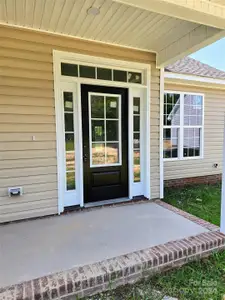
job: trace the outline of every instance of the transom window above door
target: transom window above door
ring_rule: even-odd
[[[90,163],[91,167],[102,166],[106,166],[121,165],[121,102],[120,95],[117,96],[113,95],[93,93],[89,93],[89,119],[90,147]]]
[[[203,157],[203,116],[204,102],[203,95],[198,94],[194,94],[182,92],[166,92],[164,95],[164,115],[163,138],[163,147],[164,159],[178,159],[195,158],[199,158]]]
[[[120,82],[129,83],[142,84],[143,79],[142,72],[124,70],[114,69],[99,67],[85,65],[65,63],[61,63],[61,75],[65,76],[85,78],[103,80]]]

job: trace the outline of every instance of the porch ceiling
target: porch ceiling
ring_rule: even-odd
[[[80,38],[128,47],[151,51],[158,53],[157,61],[159,66],[161,67],[210,43],[222,37],[224,33],[222,29],[211,27],[179,18],[151,11],[112,0],[8,0],[2,0],[0,3],[0,24],[19,26],[32,29],[67,35]],[[100,8],[100,14],[96,16],[87,14],[87,10],[92,6]]]

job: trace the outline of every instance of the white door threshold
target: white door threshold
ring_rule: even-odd
[[[126,198],[121,198],[106,200],[94,202],[92,202],[84,204],[84,207],[87,208],[100,206],[109,205],[121,203],[130,201],[133,199],[131,199],[127,197],[128,198],[124,197]]]

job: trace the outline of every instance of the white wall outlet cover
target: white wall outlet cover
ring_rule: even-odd
[[[21,187],[9,187],[8,189],[8,193],[9,197],[20,196],[23,194],[23,188]]]

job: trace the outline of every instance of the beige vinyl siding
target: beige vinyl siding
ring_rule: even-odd
[[[79,40],[63,36],[52,35],[28,30],[0,26],[0,37],[1,41],[0,56],[0,222],[4,222],[27,218],[56,214],[58,201],[57,180],[56,135],[53,80],[53,49],[62,51],[75,52],[124,60],[142,62],[151,64],[152,75],[151,94],[151,149],[152,153],[151,160],[152,173],[151,180],[151,198],[159,198],[159,77],[159,72],[155,67],[155,55],[150,53]],[[17,198],[8,198],[8,187],[22,186],[24,190],[24,195]],[[36,140],[31,140],[34,135]]]
[[[164,178],[165,180],[182,178],[186,178],[209,175],[218,174],[222,173],[222,158],[223,136],[224,121],[225,109],[225,92],[224,90],[209,88],[180,85],[165,83],[165,90],[178,91],[195,92],[204,94],[204,141],[204,155],[203,159],[188,159],[172,161],[168,161],[164,160]],[[216,162],[218,164],[218,168],[214,168],[213,166]]]

